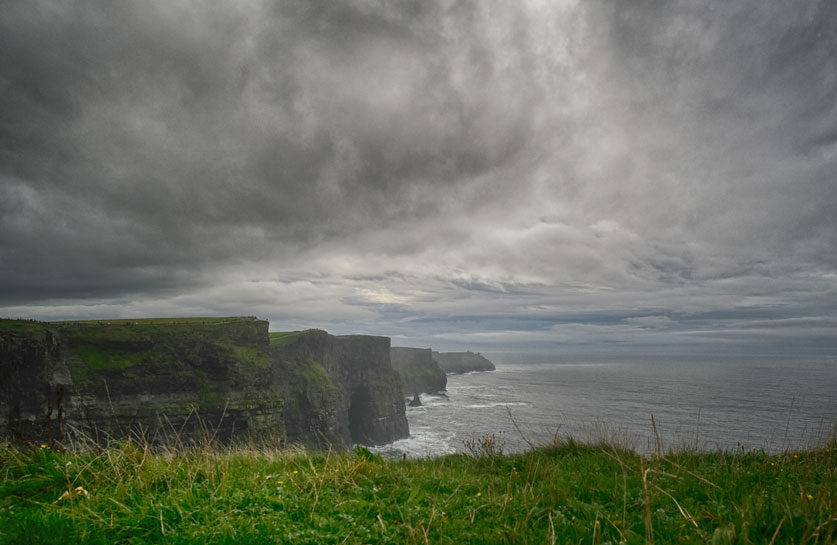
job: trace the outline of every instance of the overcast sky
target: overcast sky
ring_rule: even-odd
[[[0,11],[0,316],[51,319],[251,314],[270,320],[272,330],[318,327],[334,332],[391,335],[394,345],[502,351],[837,352],[837,1],[572,0],[503,2],[433,1],[75,1],[5,0]]]

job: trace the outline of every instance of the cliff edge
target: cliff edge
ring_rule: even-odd
[[[402,395],[411,397],[416,393],[433,393],[446,390],[447,380],[446,375],[435,360],[431,349],[400,347],[392,347],[390,352],[392,367],[400,376],[402,383]]]
[[[209,438],[225,442],[234,439],[260,439],[268,437],[283,442],[282,395],[271,387],[266,321],[249,318],[195,318],[59,322],[39,322],[0,319],[0,436],[35,443],[68,440],[68,434],[102,443],[109,438],[138,437],[151,442],[195,442]]]
[[[0,437],[34,445],[53,442],[68,445],[82,437],[102,444],[111,438],[137,437],[152,443],[193,444],[208,440],[226,443],[242,441],[277,444],[293,442],[342,448],[354,442],[380,445],[409,435],[399,378],[390,365],[389,338],[361,336],[336,337],[320,331],[268,335],[268,321],[246,318],[198,318],[47,322],[0,319]]]
[[[285,419],[288,441],[321,447],[342,446],[358,443],[375,445],[410,436],[399,379],[390,362],[390,338],[360,335],[333,336],[320,329],[296,332],[270,334],[273,383],[284,387],[287,397]]]
[[[433,352],[433,356],[438,363],[439,367],[447,373],[458,374],[476,371],[492,371],[496,370],[494,364],[489,360],[478,353],[468,352],[447,352],[445,353]]]

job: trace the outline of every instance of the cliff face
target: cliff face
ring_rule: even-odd
[[[46,323],[0,319],[0,438],[14,438],[35,444],[56,440],[65,443],[80,435],[102,442],[111,437],[140,436],[152,442],[190,443],[209,438],[223,442],[243,440],[281,444],[288,440],[313,445],[342,447],[352,443],[381,444],[409,435],[399,378],[390,365],[390,339],[383,337],[358,336],[336,337],[321,331],[269,335],[267,322],[253,318],[224,319],[163,319]]]
[[[406,437],[409,433],[399,379],[390,363],[390,339],[385,337],[361,336],[333,336],[323,331],[311,330],[284,334],[271,334],[271,354],[274,385],[283,385],[287,394],[285,421],[289,441],[318,446],[341,446],[353,443],[380,444]]]
[[[140,436],[152,442],[195,442],[211,437],[222,442],[243,439],[284,442],[283,396],[270,384],[270,362],[268,354],[267,321],[248,319],[140,320],[93,322],[41,323],[0,320],[0,435],[36,443],[54,440],[65,442],[83,436],[100,442],[110,437]]]
[[[475,371],[491,371],[495,370],[494,364],[489,360],[478,353],[466,352],[451,352],[445,353],[433,352],[433,356],[438,363],[439,367],[447,373],[457,374]]]
[[[399,347],[392,347],[390,351],[392,366],[401,377],[402,385],[402,395],[411,396],[415,393],[432,393],[446,390],[447,379],[445,372],[441,369],[433,357],[432,350],[428,349]]]
[[[54,333],[39,323],[0,321],[0,363],[0,436],[22,438],[28,437],[49,438],[59,433],[54,422],[61,419],[63,402],[66,397],[64,389],[69,381],[69,374],[61,363],[61,348],[59,340]]]

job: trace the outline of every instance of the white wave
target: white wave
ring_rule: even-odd
[[[496,403],[468,404],[461,407],[468,409],[473,409],[490,408],[501,407],[526,406],[530,406],[533,404],[530,402],[494,402]]]
[[[384,445],[370,448],[370,450],[388,457],[395,458],[405,455],[409,458],[420,458],[440,456],[457,452],[452,445],[456,435],[451,432],[443,432],[427,427],[418,427],[412,430],[410,437],[406,438]]]

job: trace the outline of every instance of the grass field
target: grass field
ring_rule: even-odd
[[[288,345],[294,342],[298,339],[314,330],[307,330],[303,331],[277,332],[269,332],[269,338],[270,344],[280,346]]]
[[[203,449],[154,452],[132,443],[121,443],[92,454],[65,454],[46,446],[34,452],[0,450],[0,543],[308,543],[312,544],[345,543],[592,543],[828,544],[837,542],[837,445],[834,441],[821,449],[772,456],[759,451],[724,453],[674,453],[642,456],[607,445],[588,446],[567,439],[517,455],[503,455],[503,444],[490,437],[467,444],[469,453],[433,459],[387,461],[360,447],[355,453],[317,453],[299,450]]]
[[[0,318],[0,333],[7,333],[30,334],[38,332],[43,332],[46,328],[47,323],[32,320]]]
[[[96,320],[85,320],[63,321],[46,322],[44,323],[66,326],[80,326],[121,325],[125,324],[140,325],[163,325],[216,324],[246,321],[252,321],[257,318],[252,317],[178,317],[174,318],[128,318]]]

